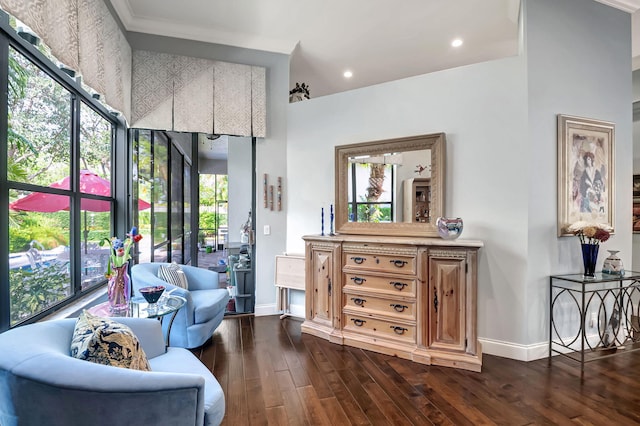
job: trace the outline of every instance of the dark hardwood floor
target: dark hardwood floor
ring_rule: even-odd
[[[288,318],[281,321],[278,316],[256,317],[227,317],[209,342],[193,351],[212,371],[224,390],[226,401],[225,425],[451,425],[525,425],[536,424],[627,425],[640,424],[640,353],[631,353],[588,363],[582,378],[579,364],[571,360],[555,357],[551,365],[544,359],[526,363],[484,354],[482,374],[449,368],[428,366],[355,348],[340,346],[300,332],[300,320]]]

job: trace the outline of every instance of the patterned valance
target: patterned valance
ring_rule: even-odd
[[[85,84],[102,94],[106,103],[123,114],[132,127],[179,131],[262,137],[266,137],[266,70],[262,67],[251,66],[147,51],[133,51],[117,23],[102,0],[0,0],[0,6],[30,27],[51,49],[52,54],[67,66],[81,74]]]
[[[266,137],[266,73],[265,68],[162,53],[136,50],[133,55],[132,104],[132,127],[179,131],[262,137]]]
[[[131,100],[131,49],[122,31],[102,0],[0,0],[0,6],[32,29],[49,47],[53,55],[64,64],[82,75],[84,83],[103,95],[106,103],[123,114],[126,118],[130,120]]]

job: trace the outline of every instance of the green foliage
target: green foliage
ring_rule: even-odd
[[[12,216],[16,226],[9,227],[9,246],[10,252],[19,252],[29,250],[29,243],[34,240],[40,242],[47,249],[51,249],[63,245],[68,245],[69,235],[69,218],[66,212],[58,214],[53,213],[46,216],[42,214],[23,212]]]
[[[66,264],[57,262],[47,266],[43,265],[37,267],[32,271],[21,269],[14,269],[10,270],[10,311],[11,323],[14,324],[46,309],[69,295],[70,279]]]
[[[216,215],[215,213],[207,212],[201,212],[200,215],[200,227],[201,229],[212,230],[216,228]]]

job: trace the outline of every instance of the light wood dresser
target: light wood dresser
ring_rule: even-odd
[[[305,236],[305,268],[306,312],[302,331],[328,340],[334,343],[356,347],[400,357],[422,363],[480,371],[482,362],[482,351],[477,339],[476,301],[477,289],[477,254],[483,242],[471,240],[444,240],[436,238],[425,238],[349,235],[331,236]]]

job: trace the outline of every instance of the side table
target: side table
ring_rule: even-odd
[[[554,353],[580,362],[582,371],[586,362],[592,361],[640,349],[640,272],[627,271],[623,276],[596,273],[594,278],[587,278],[580,274],[558,275],[550,277],[549,363]]]
[[[185,305],[186,301],[183,297],[172,295],[162,297],[157,304],[157,309],[153,312],[147,311],[148,304],[144,298],[140,296],[131,299],[128,309],[122,312],[116,313],[112,313],[110,310],[109,302],[103,302],[86,310],[96,316],[111,317],[125,317],[148,318],[156,318],[162,322],[165,316],[172,314],[167,330],[166,341],[166,346],[169,346],[171,328],[178,311]]]

